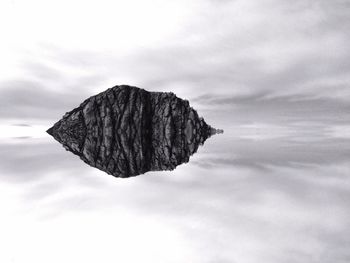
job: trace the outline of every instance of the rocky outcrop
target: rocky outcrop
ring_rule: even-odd
[[[85,162],[90,165],[117,177],[126,177],[135,176],[150,171],[171,170],[181,163],[188,162],[191,155],[197,151],[199,145],[203,144],[207,138],[217,131],[208,125],[189,104],[188,100],[182,100],[172,93],[156,92],[151,92],[131,86],[121,85],[109,89],[84,101],[80,106],[65,114],[61,120],[56,123],[47,131],[68,150],[79,156]]]

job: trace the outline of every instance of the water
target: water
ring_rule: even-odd
[[[234,117],[225,114],[221,126],[226,132],[209,138],[187,164],[180,165],[174,171],[152,172],[133,178],[123,179],[115,178],[87,165],[46,134],[44,127],[9,126],[18,136],[2,140],[0,151],[1,169],[0,203],[2,262],[24,262],[28,261],[45,262],[79,261],[92,262],[114,262],[118,260],[125,262],[188,262],[243,262],[346,262],[349,258],[350,230],[349,226],[350,166],[348,155],[350,149],[349,126],[328,127],[309,123],[291,123],[287,126],[265,123],[233,124]],[[30,134],[30,130],[32,137],[19,136],[22,132]],[[203,111],[204,115],[211,116],[210,111]]]

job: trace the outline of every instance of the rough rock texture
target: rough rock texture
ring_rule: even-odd
[[[177,165],[189,161],[189,157],[197,151],[199,145],[203,144],[206,139],[217,131],[207,125],[203,118],[199,117],[196,111],[190,107],[189,102],[176,97],[174,93],[151,92],[131,86],[121,85],[109,89],[84,101],[80,106],[65,114],[62,119],[47,131],[68,150],[79,156],[85,162],[90,165],[117,177],[127,177],[139,175],[148,171],[173,170]]]

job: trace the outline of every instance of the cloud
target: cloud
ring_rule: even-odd
[[[31,125],[23,123],[17,123],[19,124],[14,124],[11,126],[24,127],[31,127]]]
[[[79,88],[75,89],[69,89],[69,86],[58,91],[44,86],[44,83],[26,80],[11,80],[13,81],[2,82],[0,92],[0,118],[5,119],[23,119],[21,120],[32,119],[57,120],[67,111],[71,110],[74,107],[76,107],[90,94]]]
[[[236,95],[234,96],[211,94],[210,93],[195,97],[190,101],[205,112],[218,112],[216,121],[222,120],[222,122],[229,120],[233,123],[246,122],[246,123],[255,122],[280,123],[284,125],[299,122],[309,123],[312,130],[312,125],[325,125],[346,124],[350,122],[350,117],[348,113],[350,110],[350,103],[346,100],[339,100],[335,98],[319,97],[311,96],[307,94],[299,95],[289,95],[273,96],[268,92],[256,92],[256,93],[245,95]]]
[[[350,67],[349,2],[340,0],[292,1],[269,0],[255,1],[211,1],[185,1],[155,6],[146,4],[138,5],[136,1],[119,8],[110,8],[106,1],[85,5],[85,10],[78,4],[63,2],[58,5],[31,3],[25,6],[16,0],[16,14],[3,12],[0,25],[5,25],[1,51],[2,73],[0,87],[0,118],[15,123],[32,125],[31,120],[36,119],[51,124],[88,97],[117,84],[130,84],[153,91],[172,91],[189,101],[211,125],[226,129],[225,133],[209,139],[188,164],[182,165],[172,172],[152,173],[126,180],[118,180],[88,166],[53,141],[41,143],[29,137],[14,145],[10,140],[0,146],[0,176],[10,194],[3,196],[13,198],[12,189],[24,199],[14,208],[23,211],[24,230],[33,229],[28,216],[49,215],[68,220],[70,228],[56,230],[73,237],[76,244],[81,244],[83,233],[97,233],[98,238],[89,239],[88,245],[111,261],[120,256],[108,244],[131,244],[132,250],[148,249],[173,240],[175,235],[166,235],[158,239],[150,231],[146,232],[153,242],[132,242],[140,237],[133,224],[150,219],[154,221],[157,229],[160,223],[175,231],[181,242],[171,247],[179,255],[194,262],[348,262],[350,257],[347,247],[350,238],[348,223],[349,214],[348,153],[350,149],[348,135],[349,111],[349,71]],[[11,222],[16,234],[9,231],[4,237],[6,246],[13,237],[16,250],[26,248],[32,253],[21,253],[28,263],[38,255],[30,242],[18,243],[25,235]],[[45,237],[40,223],[35,241],[51,239],[54,248],[66,243],[57,241],[57,231]],[[119,221],[124,212],[129,213],[134,220]],[[64,246],[62,255],[76,252]],[[191,251],[185,255],[180,244]],[[87,250],[82,246],[76,246],[78,252]],[[50,231],[56,231],[49,223]],[[100,249],[107,244],[109,249]],[[127,257],[118,261],[127,262]],[[85,231],[75,232],[77,228]]]
[[[296,107],[298,102],[290,103],[290,99],[309,99],[311,108],[326,102],[328,108],[338,101],[347,110],[345,103],[349,103],[348,72],[350,68],[350,50],[347,44],[350,38],[343,26],[349,19],[345,12],[349,8],[346,2],[340,1],[330,4],[325,1],[306,2],[297,0],[291,4],[270,0],[268,1],[228,1],[218,6],[211,2],[205,1],[194,4],[196,15],[186,20],[187,26],[158,45],[130,46],[130,49],[99,49],[88,44],[80,49],[63,47],[58,44],[40,43],[22,62],[23,75],[20,80],[5,80],[3,93],[8,97],[13,92],[13,98],[18,96],[18,100],[13,99],[5,106],[12,109],[12,114],[5,108],[2,115],[15,115],[14,105],[18,104],[22,116],[32,111],[41,118],[47,118],[51,111],[45,112],[41,111],[46,100],[56,106],[58,112],[66,111],[76,105],[88,96],[118,84],[129,84],[155,91],[174,91],[178,96],[190,99],[205,95],[236,97],[243,100],[251,98],[255,103],[252,108],[263,107],[261,111],[268,110],[267,115],[274,109],[253,100],[263,97],[277,99],[267,101],[277,105],[275,110],[281,109],[282,97],[286,98],[286,107]],[[24,93],[33,97],[26,108],[21,97]],[[116,39],[111,34],[111,41]],[[68,94],[60,99],[61,94]],[[57,98],[56,104],[53,98]]]

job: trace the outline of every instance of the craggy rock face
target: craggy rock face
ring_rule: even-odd
[[[176,97],[174,93],[152,92],[130,86],[116,86],[86,100],[78,107],[67,113],[47,131],[68,150],[79,156],[86,163],[116,177],[127,177],[139,175],[149,171],[172,170],[178,165],[189,161],[189,157],[197,151],[199,145],[203,144],[206,139],[217,131],[207,125],[203,118],[198,117],[197,112],[189,106],[189,102]]]

